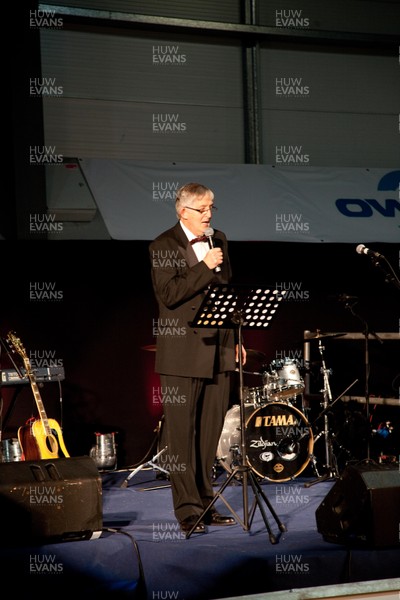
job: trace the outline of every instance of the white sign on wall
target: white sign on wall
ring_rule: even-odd
[[[400,243],[400,203],[399,194],[400,170],[380,169],[299,167],[263,165],[241,165],[140,162],[123,160],[81,159],[81,166],[111,237],[117,240],[151,240],[176,222],[174,201],[176,190],[185,183],[198,182],[211,188],[215,194],[215,201],[218,211],[213,217],[213,227],[224,231],[230,241],[322,242],[341,243],[373,242]]]

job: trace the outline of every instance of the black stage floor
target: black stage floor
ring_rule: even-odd
[[[261,502],[276,541],[272,544],[260,507],[256,504],[254,516],[247,531],[240,522],[231,527],[209,527],[206,534],[192,534],[188,539],[183,536],[174,518],[169,484],[156,469],[146,467],[135,473],[123,487],[131,470],[99,473],[101,513],[101,528],[88,539],[57,541],[4,543],[0,549],[1,580],[4,589],[12,587],[21,598],[32,593],[70,594],[69,598],[128,598],[144,600],[176,599],[181,600],[207,600],[339,584],[397,578],[400,574],[400,545],[383,546],[369,543],[345,544],[328,542],[317,528],[316,510],[338,481],[327,481],[304,487],[311,478],[299,477],[287,482],[260,480],[260,487],[270,505],[261,496]],[[228,509],[219,496],[216,505],[221,512],[228,513],[231,508],[244,521],[244,506],[247,500],[252,508],[254,496],[251,486],[247,486],[245,494],[240,480],[233,479],[221,494],[229,504]],[[400,515],[385,515],[385,502],[377,506],[374,518],[381,529],[395,527],[398,536]],[[14,493],[12,483],[4,481],[6,472],[0,464],[0,482],[9,497]],[[228,477],[227,471],[217,472],[215,483],[217,492]],[[79,488],[78,484],[72,511],[79,511]],[[10,531],[10,513],[3,513],[1,519]],[[287,531],[280,531],[274,517],[274,513]],[[93,498],[82,497],[82,502],[94,502]],[[400,476],[399,468],[396,464],[392,469]]]

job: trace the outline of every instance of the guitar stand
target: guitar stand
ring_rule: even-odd
[[[250,322],[257,327],[262,327],[267,314],[269,321],[276,312],[279,302],[283,297],[277,290],[273,291],[262,289],[239,289],[227,285],[210,287],[192,326],[209,327],[229,327],[236,326],[238,330],[240,421],[241,441],[240,464],[234,468],[213,499],[187,533],[186,538],[190,537],[200,522],[219,498],[223,502],[237,522],[246,531],[250,530],[256,508],[259,507],[271,543],[276,545],[278,538],[272,532],[263,502],[271,513],[281,533],[287,531],[285,525],[281,522],[251,469],[246,462],[244,392],[243,379],[242,328]],[[243,518],[242,520],[222,494],[231,481],[240,478],[242,485]],[[219,314],[225,315],[229,304],[232,308],[233,315],[228,322],[224,321],[224,316],[217,318]],[[254,496],[253,504],[249,511],[248,483],[250,483]],[[252,305],[256,310],[256,317],[251,317]],[[261,321],[259,314],[265,315]]]

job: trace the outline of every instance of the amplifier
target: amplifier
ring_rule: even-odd
[[[99,472],[93,460],[89,457],[75,457],[4,463],[0,464],[0,544],[25,545],[32,543],[46,543],[88,539],[100,536],[102,528],[102,483]]]
[[[341,476],[336,482],[316,511],[317,528],[326,541],[346,545],[364,546],[376,548],[385,547],[400,547],[399,525],[400,521],[400,473],[398,465],[378,465],[371,463],[347,467]]]

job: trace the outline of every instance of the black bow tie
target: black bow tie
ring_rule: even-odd
[[[192,239],[191,241],[190,239],[190,244],[192,245],[196,243],[197,242],[203,242],[207,241],[207,236],[203,235]]]

